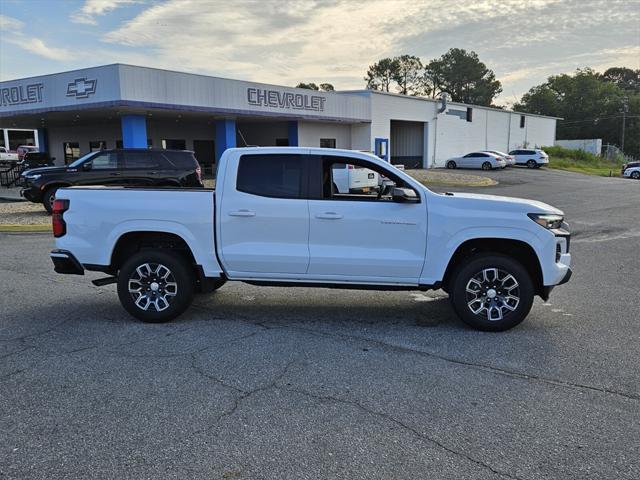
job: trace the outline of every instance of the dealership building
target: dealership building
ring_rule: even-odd
[[[395,164],[425,168],[444,166],[446,159],[476,150],[510,150],[520,147],[537,147],[555,144],[556,118],[527,114],[492,108],[367,90],[324,92],[121,64],[102,66],[41,76],[0,82],[0,143],[14,149],[19,144],[33,144],[56,158],[55,164],[69,163],[80,156],[97,149],[123,147],[188,149],[194,151],[205,172],[213,172],[216,161],[226,148],[248,146],[299,146],[341,148],[370,151]]]

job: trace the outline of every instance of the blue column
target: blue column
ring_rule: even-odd
[[[215,152],[216,162],[218,162],[226,149],[236,147],[236,124],[235,120],[217,120],[215,126],[216,130],[215,145]]]
[[[147,141],[146,118],[144,115],[123,115],[121,118],[121,123],[123,143],[123,148],[147,148]]]
[[[48,152],[49,150],[48,141],[48,137],[47,132],[45,128],[39,128],[38,131],[38,141],[39,151],[42,152]]]
[[[298,146],[299,144],[298,133],[298,121],[289,121],[288,124],[288,134],[289,146]]]

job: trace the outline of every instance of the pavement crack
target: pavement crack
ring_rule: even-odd
[[[502,471],[490,465],[463,452],[454,449],[434,438],[421,432],[413,427],[394,417],[386,413],[377,411],[367,407],[358,402],[328,395],[318,395],[301,389],[288,387],[283,387],[275,386],[279,390],[303,395],[319,401],[329,401],[354,407],[370,415],[383,419],[392,423],[420,438],[429,442],[441,449],[451,454],[465,459],[474,464],[490,471],[495,474],[505,478],[516,480],[524,480],[522,477]]]
[[[290,368],[295,362],[295,360],[288,362],[281,372],[275,376],[273,380],[267,384],[250,390],[244,390],[228,384],[220,379],[203,371],[195,365],[195,356],[192,365],[195,371],[223,386],[232,390],[237,394],[234,398],[233,403],[230,408],[220,413],[216,418],[213,423],[202,429],[192,432],[198,434],[208,432],[214,428],[225,418],[231,417],[238,409],[243,401],[257,394],[271,389],[278,388],[277,383],[286,376]]]
[[[27,346],[23,348],[4,355],[0,356],[0,360],[6,359],[14,355],[17,355],[23,352],[34,348],[31,346]]]
[[[588,390],[594,392],[619,396],[626,399],[633,400],[640,400],[640,395],[632,393],[628,393],[604,387],[589,385],[558,379],[551,378],[540,375],[527,373],[460,359],[427,351],[419,350],[413,348],[386,343],[380,340],[352,335],[333,333],[296,326],[290,326],[286,328],[296,329],[310,334],[365,342],[379,346],[388,349],[438,359],[450,363],[513,378],[516,378],[529,381],[536,381],[560,387],[582,390]]]

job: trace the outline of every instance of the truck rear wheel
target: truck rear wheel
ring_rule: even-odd
[[[153,323],[159,323],[169,321],[177,317],[189,307],[193,298],[195,282],[195,277],[187,262],[183,257],[164,250],[141,250],[124,263],[118,274],[117,291],[122,305],[128,313],[144,322]]]
[[[527,270],[518,262],[510,257],[498,254],[480,253],[460,265],[453,274],[450,286],[450,299],[454,309],[462,321],[475,328],[484,331],[504,331],[516,326],[524,320],[532,307],[534,296],[533,282]]]

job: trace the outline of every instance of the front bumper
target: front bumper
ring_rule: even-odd
[[[26,188],[21,189],[20,194],[23,197],[32,202],[37,203],[41,202],[42,198],[40,190],[36,187],[28,185]]]
[[[54,271],[61,274],[67,274],[84,275],[84,268],[70,251],[57,249],[51,252],[50,256],[54,265]]]

